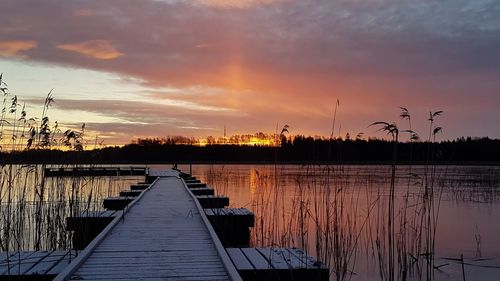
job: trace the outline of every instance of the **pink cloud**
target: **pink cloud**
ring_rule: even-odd
[[[200,3],[200,4],[213,7],[224,8],[248,8],[257,6],[268,5],[278,3],[285,1],[286,0],[196,0],[196,2]]]
[[[124,55],[120,52],[107,40],[98,39],[100,40],[91,40],[79,43],[73,44],[61,44],[56,47],[58,48],[67,51],[75,52],[91,58],[102,60],[108,60],[117,58]]]

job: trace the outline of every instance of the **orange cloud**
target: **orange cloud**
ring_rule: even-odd
[[[0,56],[16,56],[20,52],[26,51],[37,47],[38,45],[39,44],[35,41],[31,40],[17,40],[13,41],[0,41]]]
[[[92,58],[103,60],[108,60],[117,58],[123,55],[123,53],[119,52],[109,41],[100,39],[101,40],[91,40],[80,43],[74,44],[61,44],[56,47],[63,50],[75,52]]]

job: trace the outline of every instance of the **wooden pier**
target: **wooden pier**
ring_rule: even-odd
[[[192,176],[173,170],[150,170],[145,177],[151,182],[131,185],[129,190],[120,191],[120,196],[105,199],[103,205],[108,211],[86,211],[67,219],[67,229],[73,231],[73,246],[75,250],[84,250],[75,258],[75,251],[57,252],[26,252],[0,253],[0,280],[10,280],[14,277],[19,280],[220,280],[252,281],[267,280],[295,281],[300,280],[328,280],[328,268],[317,262],[300,250],[293,248],[248,248],[250,239],[250,228],[254,226],[255,218],[252,212],[244,208],[224,208],[229,205],[229,197],[214,194],[214,190]]]
[[[44,171],[44,177],[72,177],[95,176],[144,176],[148,170],[144,167],[74,167],[72,168],[46,168]]]
[[[327,267],[315,261],[310,257],[305,254],[302,250],[294,248],[226,248],[227,252],[243,280],[248,281],[275,280],[285,281],[288,280],[328,280],[329,276],[329,271]]]
[[[106,279],[133,280],[143,279],[152,280],[242,280],[215,233],[207,218],[202,214],[203,210],[195,198],[186,187],[178,172],[172,171],[161,173],[160,177],[153,183],[149,189],[136,198],[126,210],[115,218],[86,248],[73,263],[57,276],[55,280],[102,280]]]

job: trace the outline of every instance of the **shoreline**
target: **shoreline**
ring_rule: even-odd
[[[184,160],[180,161],[169,161],[101,161],[92,163],[87,161],[7,161],[1,164],[6,165],[12,164],[17,165],[29,164],[36,165],[139,165],[143,166],[152,165],[172,165],[176,164],[181,165],[264,165],[331,165],[354,166],[387,166],[392,165],[392,161],[340,161],[260,161],[188,161]],[[423,161],[410,162],[406,161],[400,161],[395,163],[398,166],[423,166],[427,165],[444,166],[500,166],[500,161],[443,161],[431,163],[427,163]]]

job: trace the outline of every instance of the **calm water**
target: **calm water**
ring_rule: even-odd
[[[280,166],[266,165],[193,165],[192,170],[193,174],[216,189],[217,194],[229,195],[231,207],[246,207],[256,214],[256,225],[252,232],[252,246],[293,246],[306,249],[310,255],[317,256],[331,267],[331,280],[336,280],[336,272],[345,272],[345,280],[376,280],[388,270],[388,211],[391,182],[391,168],[387,166],[311,166],[289,165]],[[410,280],[426,280],[426,252],[432,252],[430,245],[434,244],[435,268],[432,272],[435,280],[462,280],[462,266],[459,260],[463,254],[466,280],[500,280],[500,168],[496,167],[407,167],[397,167],[394,185],[394,227],[396,279],[401,279],[402,273],[398,273],[398,261],[405,259]],[[182,166],[183,171],[189,171],[189,166]],[[427,242],[428,232],[431,242]]]
[[[488,167],[397,167],[394,183],[394,201],[393,232],[388,231],[389,208],[391,185],[391,168],[387,166],[311,166],[289,165],[280,166],[266,165],[193,165],[193,174],[216,189],[216,193],[230,196],[230,207],[246,207],[256,214],[256,224],[252,231],[252,247],[301,247],[328,265],[331,271],[331,280],[381,280],[389,270],[389,233],[393,233],[395,274],[397,280],[401,280],[405,269],[409,280],[426,280],[428,253],[434,252],[434,280],[462,280],[462,264],[459,260],[463,254],[466,280],[500,280],[500,167]],[[101,210],[103,198],[117,195],[119,191],[129,189],[130,184],[142,181],[143,177],[117,177],[41,178],[40,166],[6,166],[1,170],[0,207],[0,245],[2,250],[63,249],[70,247],[71,234],[65,231],[65,217],[87,210]],[[189,166],[179,166],[184,171],[189,171]]]
[[[129,176],[121,177],[55,177],[43,178],[42,173],[43,167],[39,165],[9,165],[0,167],[0,251],[58,250],[71,249],[71,232],[66,231],[66,217],[88,211],[97,211],[102,210],[102,199],[111,196],[117,196],[121,190],[129,190],[131,184],[143,181],[144,177]]]

